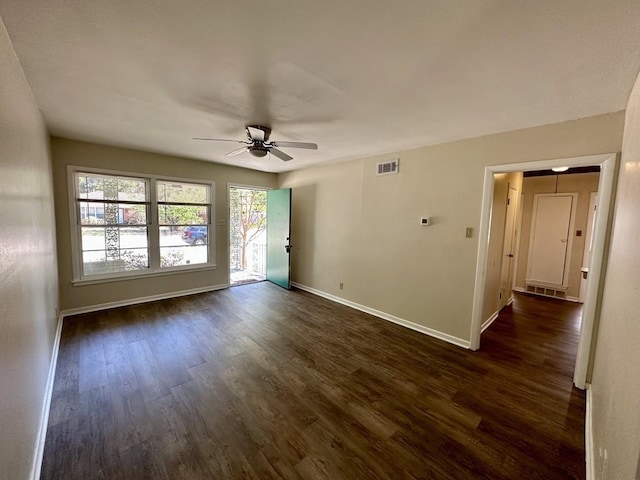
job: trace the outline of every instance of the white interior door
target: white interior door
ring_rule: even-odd
[[[530,244],[527,282],[535,284],[565,286],[570,236],[570,231],[575,194],[541,194],[534,197],[534,206]]]
[[[503,247],[503,254],[502,261],[498,304],[498,308],[501,309],[508,303],[512,295],[514,248],[514,233],[517,204],[517,190],[513,188],[509,187],[508,192]]]

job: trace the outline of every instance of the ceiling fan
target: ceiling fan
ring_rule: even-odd
[[[269,137],[272,130],[268,127],[257,125],[249,125],[245,127],[247,136],[247,140],[234,140],[194,137],[193,140],[221,141],[232,142],[244,144],[245,145],[226,154],[226,156],[235,156],[243,153],[247,151],[256,157],[263,157],[270,153],[284,161],[292,160],[292,157],[278,149],[281,148],[297,148],[317,150],[319,146],[314,143],[279,141],[270,141]]]

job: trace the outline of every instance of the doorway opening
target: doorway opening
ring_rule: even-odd
[[[593,232],[589,264],[589,280],[586,285],[579,342],[574,373],[574,384],[579,388],[584,389],[588,380],[589,361],[596,320],[598,295],[604,263],[608,224],[614,191],[617,158],[615,154],[605,154],[592,156],[540,161],[487,167],[485,173],[483,199],[479,232],[479,241],[471,334],[471,349],[479,350],[481,333],[491,322],[487,320],[487,300],[498,303],[491,291],[492,274],[500,279],[500,267],[493,264],[492,255],[504,256],[507,247],[501,244],[491,249],[491,225],[495,223],[495,216],[492,210],[495,195],[494,186],[496,174],[510,174],[516,172],[528,172],[546,170],[556,167],[583,167],[596,166],[600,168],[600,174],[597,186],[599,204],[597,213],[593,222]],[[527,232],[523,232],[513,243],[516,250],[506,254],[516,254],[513,264],[522,263],[526,258],[517,259],[517,252],[530,249],[518,246],[523,241],[530,241]],[[518,272],[517,267],[512,277],[516,279],[527,272]],[[526,283],[532,277],[521,279]],[[577,231],[572,231],[570,235],[578,235]],[[520,217],[515,222],[523,222]],[[520,291],[527,291],[526,287]],[[557,241],[562,242],[562,238]]]
[[[267,242],[266,238],[267,220],[267,209],[266,205],[267,189],[258,187],[234,186],[229,185],[229,236],[230,246],[229,250],[230,282],[231,286],[262,281],[266,279],[266,262]]]

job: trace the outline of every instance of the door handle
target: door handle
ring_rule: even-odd
[[[567,239],[562,239],[560,240],[562,243],[566,243],[567,241]]]
[[[287,245],[285,245],[285,249],[286,253],[290,253],[291,249],[292,246],[289,244]]]
[[[512,258],[515,256],[512,254],[506,254],[507,257]]]

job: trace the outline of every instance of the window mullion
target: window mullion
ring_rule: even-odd
[[[160,238],[157,202],[157,183],[155,179],[149,179],[150,184],[149,189],[148,208],[151,210],[148,215],[149,261],[150,270],[160,270]]]

